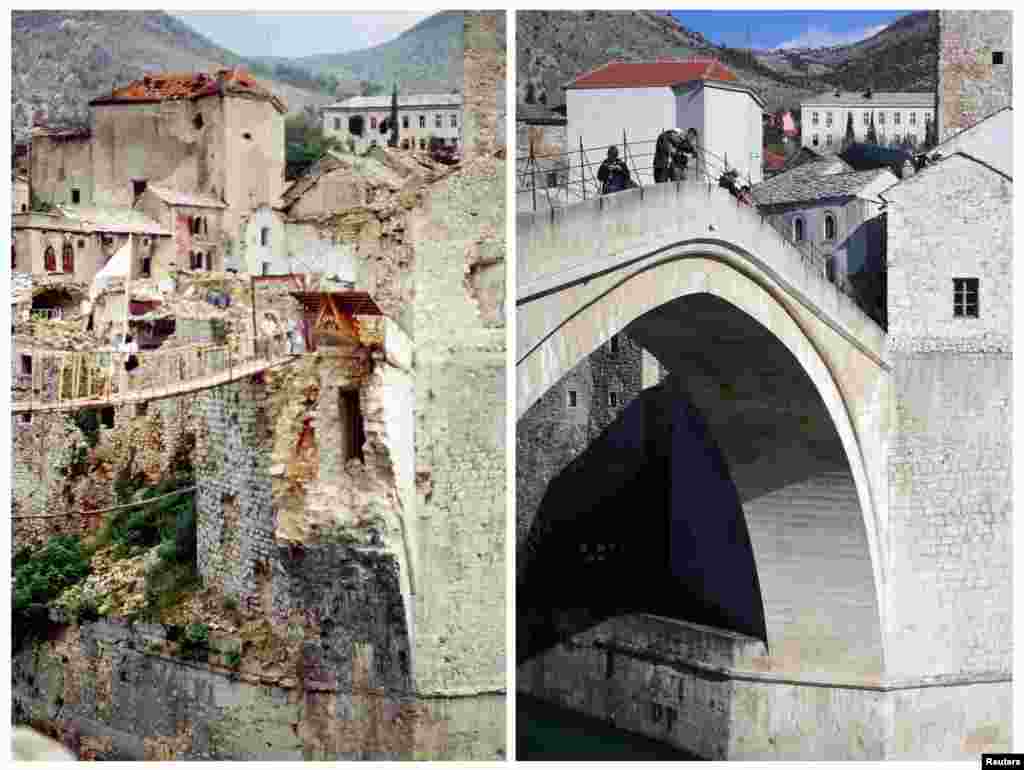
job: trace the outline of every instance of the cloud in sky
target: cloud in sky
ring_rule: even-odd
[[[852,44],[870,37],[885,29],[889,25],[883,24],[847,30],[842,32],[834,32],[825,27],[809,26],[807,30],[797,37],[777,45],[777,49],[829,47]]]

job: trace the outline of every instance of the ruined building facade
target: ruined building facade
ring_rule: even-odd
[[[85,468],[111,479],[131,463],[159,476],[166,458],[183,451],[195,469],[198,563],[204,592],[236,604],[248,622],[210,621],[212,649],[207,660],[186,662],[175,656],[174,628],[156,623],[130,623],[116,615],[79,622],[56,614],[49,638],[17,651],[14,667],[15,718],[44,725],[91,757],[150,759],[501,759],[505,752],[505,344],[504,311],[505,261],[504,130],[496,88],[504,79],[504,13],[465,14],[466,132],[473,137],[462,163],[393,190],[394,202],[322,223],[346,243],[359,276],[372,259],[377,279],[362,306],[342,305],[342,322],[310,353],[289,364],[231,384],[153,403],[141,415],[117,409],[114,427],[100,426],[97,446],[104,458],[58,450],[80,440],[74,420],[36,417],[16,448],[16,502],[21,513],[37,512],[46,499],[68,507],[65,481]],[[299,294],[304,302],[347,301],[347,287],[327,281]],[[44,491],[29,471],[48,461],[74,473],[46,475]],[[85,495],[87,482],[76,480],[72,496]]]

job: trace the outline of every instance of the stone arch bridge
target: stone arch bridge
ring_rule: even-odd
[[[884,330],[755,212],[719,188],[699,183],[676,182],[638,188],[561,208],[519,215],[517,226],[517,420],[531,420],[530,408],[591,353],[623,331],[669,371],[663,382],[628,404],[615,422],[547,486],[536,509],[518,510],[518,689],[713,758],[880,759],[908,750],[946,756],[961,750],[953,745],[921,749],[922,733],[894,744],[895,699],[926,685],[889,664],[899,636],[892,634],[887,459],[892,382]]]

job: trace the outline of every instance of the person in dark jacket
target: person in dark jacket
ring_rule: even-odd
[[[654,161],[654,170],[655,182],[678,181],[685,179],[688,160],[688,155],[696,155],[696,151],[688,135],[684,137],[682,131],[676,127],[665,131],[660,134],[656,142]]]
[[[608,194],[621,191],[633,187],[627,165],[619,157],[617,147],[613,145],[609,147],[606,159],[602,163],[598,170],[597,177],[602,184],[601,194]]]

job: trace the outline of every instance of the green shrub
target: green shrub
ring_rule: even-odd
[[[179,642],[180,651],[183,658],[197,660],[204,660],[208,657],[209,649],[209,628],[206,624],[192,623],[187,626],[184,633]]]
[[[223,609],[228,612],[233,612],[237,610],[239,605],[238,601],[235,597],[231,596],[226,596],[223,600]]]
[[[90,572],[89,555],[76,536],[55,536],[41,549],[29,557],[21,552],[16,558],[14,573],[14,612],[23,610],[32,604],[46,604],[53,600],[69,586],[82,580]]]
[[[232,650],[227,653],[225,660],[227,667],[232,669],[236,669],[240,666],[241,658],[241,651],[236,649],[237,650]]]
[[[160,560],[147,571],[145,581],[145,608],[141,613],[142,617],[155,622],[159,621],[163,612],[179,603],[183,596],[199,587],[200,580],[194,564],[190,563],[185,564]]]

